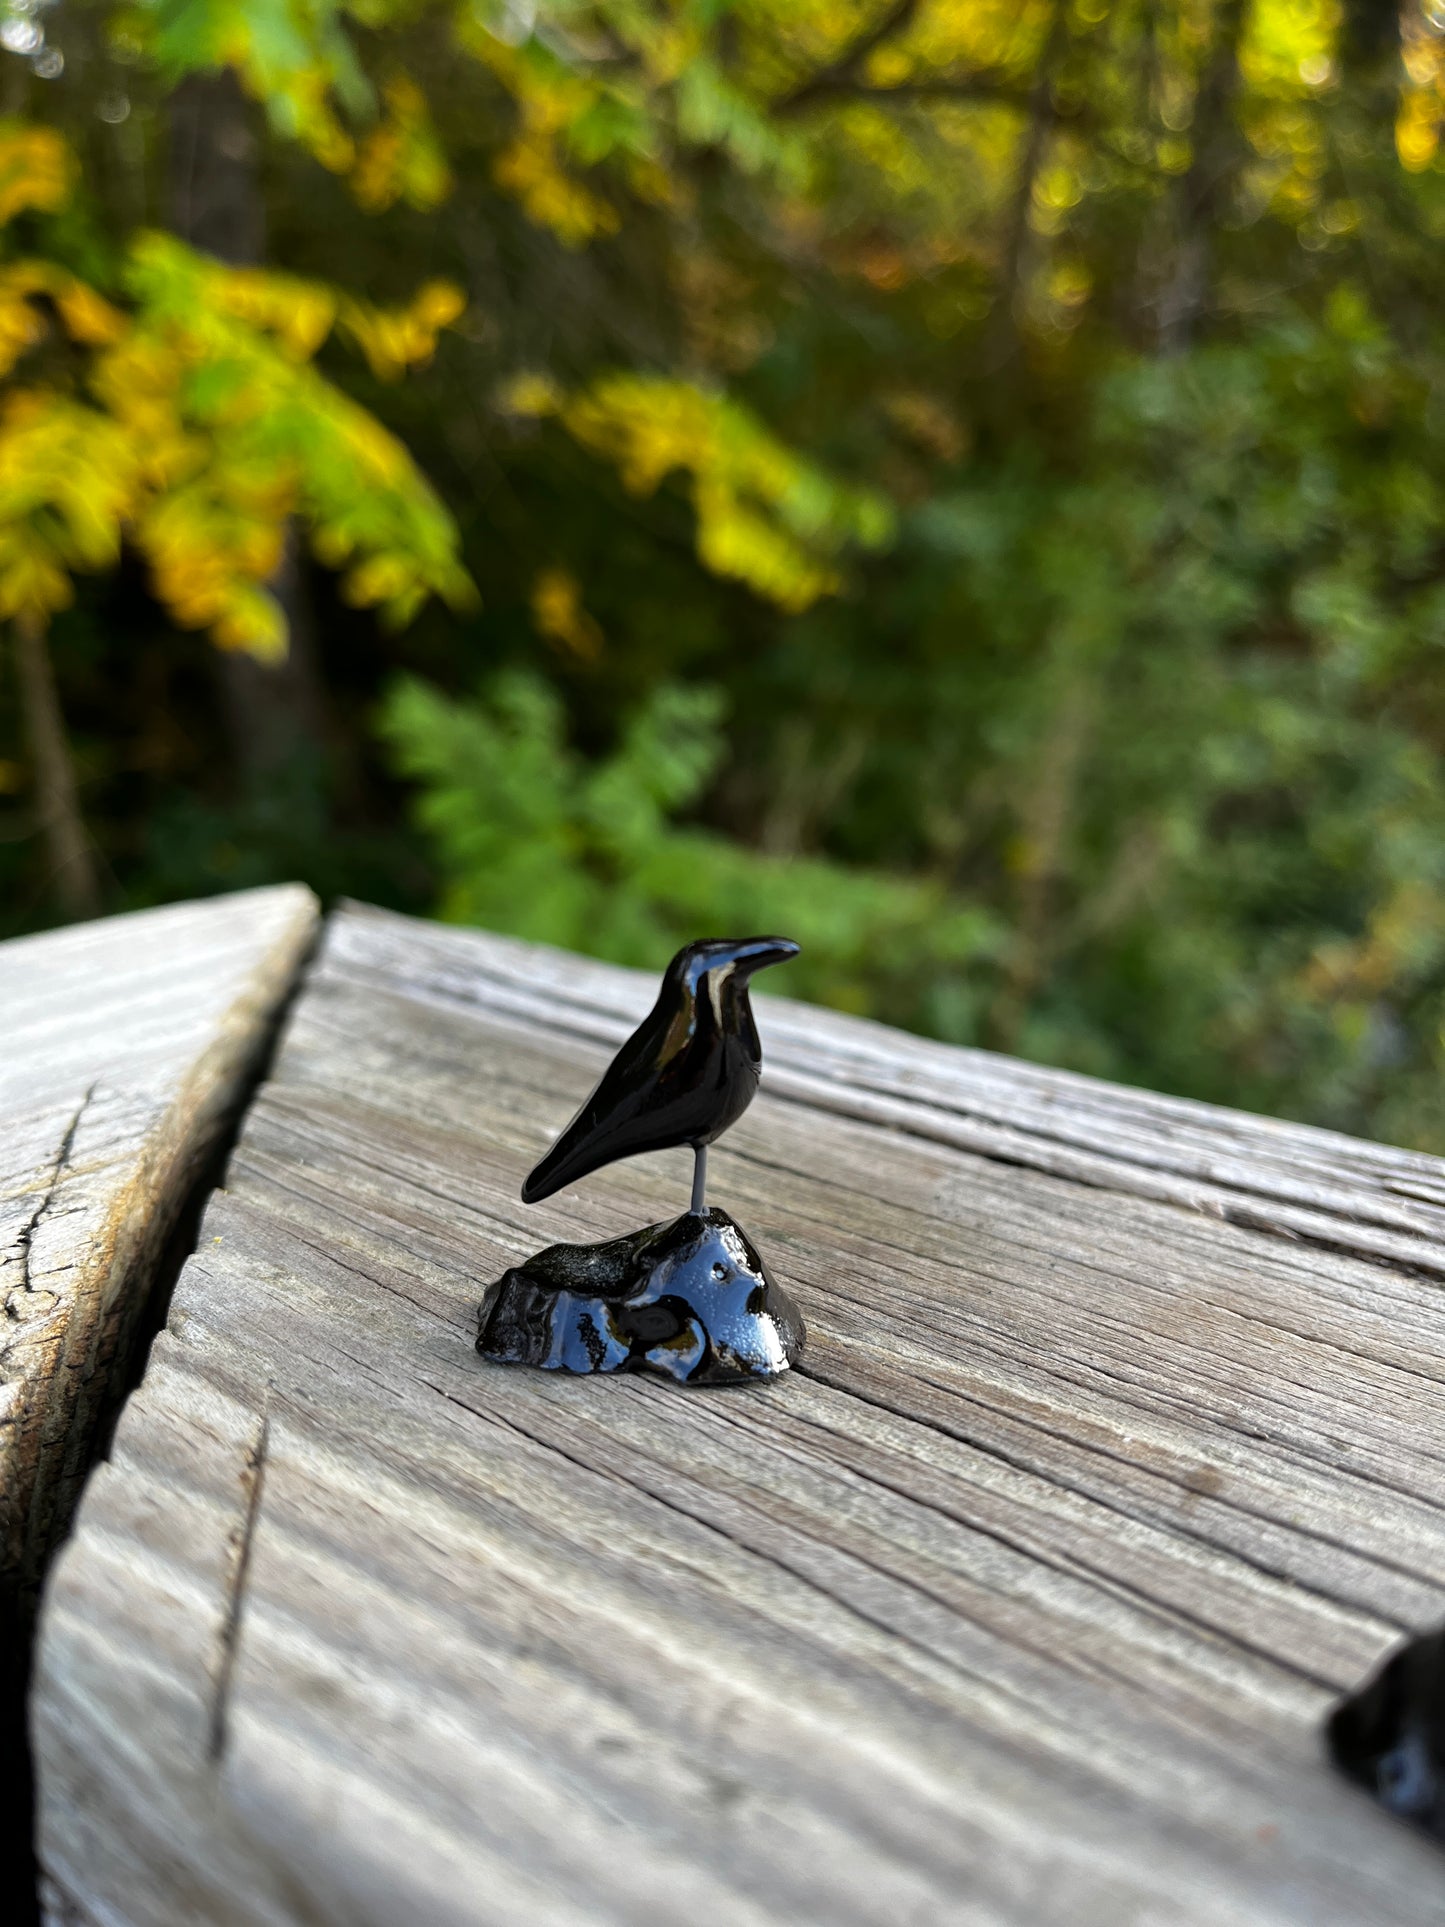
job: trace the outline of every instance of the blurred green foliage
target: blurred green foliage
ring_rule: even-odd
[[[54,658],[82,801],[113,907],[283,876],[653,965],[700,929],[778,928],[805,945],[793,988],[960,1041],[1445,1151],[1445,8],[1439,0],[371,0],[260,8],[247,0],[57,8],[38,16],[46,40],[11,61],[12,108],[65,136],[81,185],[66,205],[21,208],[0,287],[36,339],[17,339],[13,385],[87,379],[76,343],[44,331],[55,297],[3,278],[12,261],[86,278],[130,325],[152,327],[124,263],[160,258],[145,229],[169,226],[190,248],[216,249],[197,183],[264,239],[263,281],[207,281],[208,299],[252,331],[254,290],[295,286],[365,352],[349,359],[322,326],[294,381],[325,388],[329,420],[355,405],[400,438],[452,521],[428,521],[418,585],[449,582],[454,547],[483,605],[460,614],[433,602],[398,637],[346,603],[322,555],[269,584],[294,634],[284,667],[255,670],[178,632],[138,560],[146,529],[53,621]],[[15,681],[0,665],[0,888],[7,931],[56,912]],[[456,286],[462,315],[427,307],[427,289]],[[262,347],[278,353],[282,310],[267,309]]]
[[[936,992],[997,946],[1000,932],[987,912],[950,900],[939,884],[891,878],[817,859],[773,857],[676,819],[698,801],[727,752],[717,691],[662,685],[628,721],[611,753],[584,760],[568,745],[562,702],[538,677],[515,671],[498,678],[480,700],[461,705],[413,678],[394,686],[382,720],[400,768],[420,785],[419,821],[435,841],[443,882],[442,915],[646,967],[708,930],[788,931],[804,946],[794,974],[794,992],[847,1009],[875,1009],[922,1027],[937,1027]]]

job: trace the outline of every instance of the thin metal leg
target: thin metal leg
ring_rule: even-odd
[[[706,1209],[705,1202],[707,1167],[707,1146],[703,1144],[693,1146],[695,1159],[690,1206],[690,1213],[701,1214]]]

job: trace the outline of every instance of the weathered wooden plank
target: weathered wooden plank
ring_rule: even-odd
[[[1438,1162],[1007,1065],[760,999],[769,1067],[763,1097],[715,1155],[713,1190],[755,1233],[809,1317],[804,1368],[775,1386],[689,1394],[655,1382],[559,1379],[487,1366],[470,1349],[481,1284],[548,1238],[614,1234],[686,1202],[684,1154],[621,1165],[531,1210],[515,1187],[652,989],[651,981],[498,940],[354,911],[335,918],[151,1358],[47,1589],[34,1711],[43,1853],[59,1909],[106,1922],[744,1922],[1414,1923],[1445,1919],[1442,1862],[1326,1770],[1317,1733],[1324,1707],[1398,1636],[1445,1611],[1445,1303],[1430,1268],[1351,1242],[1356,1225],[1382,1227],[1401,1171],[1422,1195],[1445,1179]],[[937,1118],[998,1119],[1038,1155],[955,1143]],[[1166,1145],[1190,1199],[1207,1184],[1232,1208],[1191,1210],[1150,1190]],[[1292,1238],[1280,1214],[1300,1208],[1329,1222],[1329,1240]],[[854,1096],[885,1088],[903,1117],[858,1116]],[[1046,1160],[1082,1140],[1106,1177]],[[1433,1248],[1429,1198],[1396,1236]]]
[[[11,1600],[31,1586],[50,1542],[67,1517],[105,1402],[111,1372],[124,1360],[128,1335],[145,1302],[152,1266],[198,1173],[227,1131],[316,930],[317,906],[308,890],[289,886],[101,921],[0,945],[0,1253],[4,1322],[0,1345],[0,1592]]]
[[[1440,1274],[1445,1271],[1445,1180],[1440,1159],[1272,1118],[1253,1116],[906,1035],[879,1025],[775,997],[761,998],[768,1022],[771,1093],[1101,1188],[1181,1204],[1243,1225]],[[430,926],[416,937],[407,921],[357,906],[337,936],[358,970],[393,974],[420,994],[433,993],[610,1043],[625,1034],[652,981],[636,973],[506,938]]]

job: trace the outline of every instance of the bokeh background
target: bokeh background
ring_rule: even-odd
[[[1445,411],[1445,0],[458,0],[5,0],[0,27],[0,932],[283,878],[652,965],[702,929],[782,928],[806,946],[788,989],[949,1039],[1445,1152]]]

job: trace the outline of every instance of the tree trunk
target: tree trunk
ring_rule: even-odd
[[[1017,343],[1020,298],[1031,256],[1029,219],[1034,189],[1047,149],[1053,118],[1052,84],[1068,37],[1068,10],[1063,0],[1055,0],[1031,90],[1028,119],[1021,146],[1003,232],[996,300],[989,325],[985,359],[990,368],[999,368],[1010,358]]]
[[[233,72],[226,70],[216,74],[193,74],[182,81],[168,97],[169,133],[168,176],[171,226],[178,236],[192,246],[233,265],[258,265],[265,249],[265,214],[259,179],[259,143],[252,110]]]
[[[1247,15],[1247,0],[1218,0],[1214,42],[1196,97],[1193,121],[1192,158],[1182,182],[1178,202],[1178,232],[1173,270],[1159,300],[1157,314],[1158,346],[1167,353],[1189,346],[1208,310],[1212,291],[1214,231],[1222,210],[1225,188],[1236,163],[1238,143],[1233,119],[1234,103],[1239,83],[1238,55]]]
[[[287,655],[278,662],[263,662],[241,650],[213,650],[211,654],[222,697],[227,732],[235,765],[251,783],[270,777],[323,739],[325,726],[324,696],[315,654],[313,630],[301,580],[297,539],[294,527],[288,531],[282,560],[268,586],[285,610],[290,639]]]
[[[1341,10],[1339,53],[1342,68],[1351,81],[1377,82],[1383,75],[1387,85],[1397,77],[1401,55],[1400,9],[1399,0],[1344,0]]]
[[[253,108],[231,70],[188,76],[169,96],[169,205],[172,230],[188,244],[235,266],[260,264],[265,254],[265,210],[260,178],[260,147]],[[291,642],[285,659],[264,664],[240,651],[213,652],[227,732],[237,769],[252,784],[268,778],[323,736],[325,707],[308,610],[302,590],[298,543],[290,535],[283,560],[268,586],[284,610]]]
[[[101,907],[99,886],[92,848],[80,810],[75,775],[43,624],[36,616],[17,616],[13,625],[21,705],[32,760],[40,824],[55,895],[67,916],[77,920],[97,915]]]
[[[1067,675],[1050,725],[1030,770],[1028,795],[1020,814],[1025,850],[1014,924],[1014,941],[1004,980],[987,1016],[987,1040],[992,1049],[1015,1052],[1034,1001],[1049,974],[1056,948],[1057,898],[1067,872],[1067,858],[1078,811],[1080,789],[1095,712],[1093,687],[1083,666],[1077,664]]]

